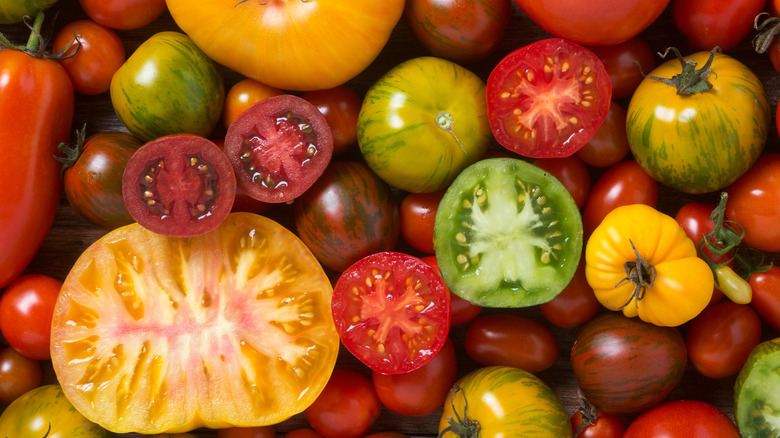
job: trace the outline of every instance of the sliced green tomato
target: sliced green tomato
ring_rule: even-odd
[[[780,337],[761,343],[752,350],[745,364],[737,377],[734,388],[734,414],[740,433],[743,437],[760,438],[772,438],[780,436]]]
[[[523,160],[508,158],[494,158],[480,161],[466,168],[453,182],[440,203],[435,221],[434,242],[437,261],[443,278],[448,287],[460,297],[484,307],[526,307],[550,301],[561,292],[574,275],[581,255],[583,236],[581,216],[574,200],[561,182],[544,170]]]

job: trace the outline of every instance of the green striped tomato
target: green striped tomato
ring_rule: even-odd
[[[676,87],[656,78],[671,78],[682,72],[681,59],[669,60],[650,72],[633,94],[627,112],[627,134],[630,148],[637,161],[648,174],[660,183],[688,193],[707,193],[721,189],[733,182],[753,165],[764,148],[770,124],[770,109],[765,91],[759,79],[746,65],[727,55],[715,53],[706,79],[713,88],[689,94],[678,94]],[[711,52],[702,51],[685,58],[696,63],[697,68],[704,69]]]
[[[24,16],[35,16],[37,12],[46,10],[56,3],[58,0],[3,0],[0,4],[0,24],[11,24],[22,23]]]
[[[118,117],[132,134],[144,141],[149,141],[165,135],[186,133],[207,137],[220,120],[225,96],[223,79],[215,64],[183,33],[171,31],[164,31],[153,35],[138,47],[113,76],[110,89],[111,100]]]

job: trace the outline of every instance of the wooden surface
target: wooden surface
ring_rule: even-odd
[[[28,267],[27,272],[44,273],[63,280],[78,255],[106,231],[90,225],[78,217],[63,198],[54,225],[36,257]],[[519,314],[542,322],[553,330],[560,346],[561,356],[551,368],[537,375],[553,388],[571,414],[579,406],[579,398],[576,383],[570,368],[569,354],[575,335],[575,329],[559,329],[546,322],[536,308],[516,310],[492,310]],[[402,19],[395,30],[388,44],[374,63],[347,85],[362,95],[372,83],[390,68],[404,60],[428,54],[413,38]],[[712,403],[728,413],[732,412],[732,387],[734,379],[711,380],[701,376],[689,366],[684,379],[671,395],[671,399],[696,399]],[[493,66],[504,56],[514,49],[548,36],[515,7],[506,35],[498,51],[485,62],[466,66],[486,80]],[[92,97],[77,95],[74,128],[87,123],[89,133],[113,130],[126,130],[117,119],[107,94]],[[397,431],[413,436],[435,436],[440,412],[421,418],[404,417],[384,410],[373,431]],[[757,73],[767,89],[774,112],[778,98],[778,77],[765,55],[754,54],[749,44],[752,33],[741,45],[728,53],[742,61]],[[684,53],[690,53],[683,36],[673,25],[669,8],[660,19],[640,35],[656,51],[663,51],[667,46],[675,45]],[[149,26],[134,31],[118,31],[126,46],[128,56],[144,40],[158,31],[178,29],[168,13]],[[695,197],[678,193],[661,187],[659,209],[673,215],[681,205],[692,200],[715,202],[716,194]],[[459,360],[458,374],[462,375],[478,366],[466,356],[463,347],[465,326],[453,327],[451,334]],[[60,11],[55,30],[70,21],[86,17],[76,0],[62,0],[53,8]],[[354,369],[369,374],[367,369],[353,358],[346,350],[341,350],[337,366]],[[21,25],[0,27],[1,31],[17,43],[26,41],[26,29]],[[291,206],[277,206],[267,214],[289,227]],[[277,426],[277,432],[282,433],[307,424],[301,414]],[[222,68],[226,88],[243,78],[237,74]],[[778,136],[773,125],[767,150],[777,151]],[[46,382],[54,382],[50,364],[46,363]],[[765,325],[764,338],[771,338],[779,335]],[[214,431],[198,430],[198,434],[204,436],[213,435]],[[405,250],[409,248],[401,242],[398,249]],[[593,180],[598,176],[599,170],[593,170]]]

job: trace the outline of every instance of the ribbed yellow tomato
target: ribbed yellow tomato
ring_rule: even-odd
[[[619,207],[608,214],[592,234],[585,249],[586,277],[598,300],[606,307],[612,310],[621,310],[627,317],[635,317],[660,326],[678,326],[692,319],[704,309],[710,300],[714,284],[713,273],[705,261],[697,257],[696,247],[674,218],[644,204],[633,204]]]

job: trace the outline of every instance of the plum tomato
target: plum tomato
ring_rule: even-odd
[[[759,314],[763,320],[776,330],[780,330],[780,267],[773,265],[766,270],[761,272],[755,272],[750,276],[749,281],[752,291],[752,297],[751,304]]]
[[[80,5],[89,17],[96,22],[110,28],[126,30],[135,29],[143,27],[157,19],[162,13],[166,11],[166,4],[165,0],[79,0]]]
[[[521,155],[534,158],[555,157],[565,157],[573,154],[589,141],[605,118],[611,102],[611,88],[610,77],[601,60],[591,51],[573,42],[559,38],[550,38],[535,42],[515,50],[502,59],[492,70],[487,81],[487,105],[488,117],[492,131],[497,141],[506,148]]]
[[[52,43],[52,49],[54,53],[63,52],[64,56],[69,57],[58,60],[70,77],[75,90],[86,95],[96,95],[109,91],[112,77],[125,61],[125,48],[118,34],[113,30],[88,19],[69,22],[57,32]],[[81,46],[68,47],[76,38]]]
[[[451,308],[450,323],[451,326],[461,325],[472,320],[481,313],[482,307],[474,304],[449,291]],[[421,257],[421,260],[433,267],[436,273],[440,275],[440,273],[435,255]]]
[[[726,219],[735,221],[743,227],[745,232],[742,243],[761,251],[770,252],[780,252],[780,154],[772,152],[767,152],[743,175],[727,188],[728,200],[726,207]]]
[[[271,203],[279,203],[291,201],[306,191],[320,176],[330,162],[333,149],[333,138],[326,119],[315,106],[302,98],[287,93],[262,100],[240,114],[227,130],[224,149],[234,169],[239,187],[255,199]]]
[[[454,181],[443,197],[436,215],[434,234],[435,252],[442,277],[451,291],[470,302],[485,307],[527,307],[550,301],[564,289],[575,273],[581,256],[583,239],[580,213],[570,193],[553,175],[526,161],[513,158],[493,158],[482,160],[466,168]]]
[[[591,183],[589,170],[582,160],[575,155],[566,157],[546,158],[541,158],[533,161],[533,164],[549,172],[559,180],[569,192],[572,196],[578,208],[582,208],[586,202],[590,191]]]
[[[6,289],[0,297],[0,331],[10,346],[26,357],[37,360],[46,360],[50,358],[50,334],[52,318],[57,298],[62,284],[60,280],[44,274],[24,274],[13,281]]]
[[[433,240],[435,216],[440,202],[445,193],[444,189],[439,191],[426,193],[410,193],[405,196],[400,204],[400,228],[401,234],[405,241],[415,249],[427,254],[434,254],[435,250]]]
[[[336,87],[322,90],[315,90],[304,93],[301,97],[316,106],[326,119],[330,127],[333,138],[333,155],[340,155],[346,153],[349,147],[357,142],[357,124],[362,102],[361,97],[351,88],[346,85],[340,85]]]
[[[610,104],[610,108],[604,121],[599,127],[590,140],[581,148],[577,151],[576,155],[586,164],[595,167],[606,168],[617,164],[623,160],[628,156],[630,150],[626,130],[626,110],[618,103],[614,101]]]
[[[450,312],[449,293],[444,283],[431,266],[416,257],[398,252],[386,251],[369,255],[357,261],[341,274],[336,283],[331,304],[334,322],[344,345],[353,355],[374,371],[386,374],[396,374],[408,372],[418,369],[433,359],[443,346],[447,338],[450,325]]]
[[[546,320],[559,327],[568,328],[583,324],[595,316],[602,307],[595,295],[592,287],[588,284],[585,273],[585,260],[581,257],[577,270],[569,283],[560,294],[550,301],[539,305],[539,309]]]
[[[588,46],[602,61],[609,74],[612,86],[612,99],[620,99],[630,97],[644,77],[642,71],[651,71],[655,66],[655,53],[649,45],[641,37],[634,37],[621,43],[604,46]]]
[[[11,347],[0,348],[0,404],[9,404],[22,395],[29,391],[34,389],[40,385],[42,380],[42,370],[40,362],[22,355]],[[0,431],[1,436],[3,431]]]
[[[125,167],[122,183],[122,194],[128,212],[139,224],[152,231],[169,236],[186,237],[203,234],[217,227],[230,213],[235,197],[236,179],[228,158],[216,144],[200,136],[185,134],[179,134],[162,137],[145,144],[134,153]]]
[[[673,400],[664,402],[642,413],[633,420],[626,430],[623,438],[669,437],[692,438],[739,438],[740,434],[735,424],[725,413],[715,406],[706,402],[695,400]],[[760,436],[758,435],[742,435],[746,436]]]
[[[263,84],[251,78],[244,78],[230,87],[225,97],[222,117],[225,128],[228,129],[239,115],[250,108],[255,104],[269,97],[285,94],[283,90]]]
[[[344,369],[335,369],[325,387],[315,401],[304,412],[305,417],[314,430],[324,438],[358,438],[367,434],[381,413],[381,403],[369,378],[355,371]]]

